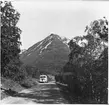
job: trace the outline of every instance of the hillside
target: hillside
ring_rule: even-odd
[[[20,57],[21,61],[26,65],[31,65],[36,67],[40,71],[45,71],[51,73],[56,73],[56,71],[60,71],[63,66],[65,65],[68,60],[68,56],[70,52],[68,45],[69,39],[65,38],[66,37],[61,37],[55,34],[51,34],[51,35],[47,37],[41,41],[35,44],[27,50],[22,53]]]

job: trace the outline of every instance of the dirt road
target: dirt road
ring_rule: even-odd
[[[30,89],[27,89],[22,91],[17,95],[13,97],[10,96],[6,98],[1,101],[2,103],[13,104],[38,104],[36,103],[41,104],[69,104],[69,101],[64,98],[62,94],[61,94],[59,89],[56,85],[55,83],[40,83],[40,84]]]

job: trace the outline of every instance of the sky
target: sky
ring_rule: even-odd
[[[108,20],[109,16],[109,2],[104,1],[92,1],[94,2],[89,1],[85,1],[77,0],[79,1],[69,0],[63,0],[56,1],[58,0],[53,1],[53,0],[50,1],[46,0],[47,1],[39,0],[41,1],[37,0],[36,1],[32,0],[11,0],[13,1],[12,3],[14,7],[20,14],[21,15],[18,23],[17,26],[22,30],[21,39],[22,44],[21,49],[27,49],[39,41],[43,40],[46,37],[52,33],[57,34],[61,36],[64,36],[70,39],[76,36],[79,36],[84,34],[85,27],[93,20],[102,18],[105,16]]]

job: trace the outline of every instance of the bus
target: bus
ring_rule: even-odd
[[[44,83],[48,82],[48,80],[47,75],[40,75],[39,80],[40,83]]]

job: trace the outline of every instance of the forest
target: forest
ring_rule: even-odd
[[[69,45],[71,51],[69,55],[69,60],[58,75],[55,76],[57,82],[64,83],[62,84],[66,84],[69,86],[65,89],[69,90],[69,92],[73,98],[74,100],[75,98],[74,102],[85,104],[90,103],[99,103],[106,104],[108,99],[108,22],[106,18],[105,17],[102,19],[100,19],[92,21],[89,25],[90,26],[86,26],[85,33],[85,35],[81,36],[77,36],[70,40]],[[64,86],[61,87],[64,88]]]

